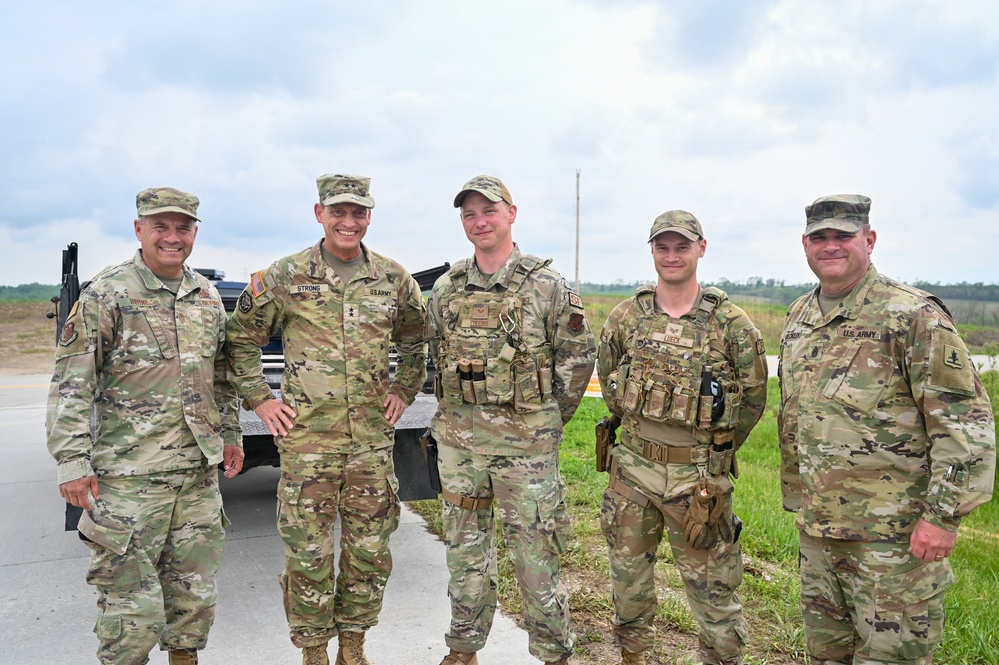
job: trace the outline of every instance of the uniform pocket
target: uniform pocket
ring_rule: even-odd
[[[947,562],[921,564],[907,571],[879,579],[875,584],[875,613],[870,635],[865,651],[874,657],[889,660],[913,660],[927,656],[941,639],[944,622],[944,597],[946,590],[955,579]]]
[[[279,525],[298,526],[302,524],[300,502],[303,485],[301,481],[287,479],[283,475],[279,480],[277,488],[277,517]]]
[[[94,628],[94,633],[103,640],[114,640],[120,637],[122,632],[122,622],[120,616],[111,616],[101,613],[98,618]]]
[[[876,347],[860,344],[850,351],[836,363],[847,369],[835,371],[823,390],[823,396],[833,399],[849,409],[856,411],[866,417],[870,417],[884,395],[893,372],[893,362]]]
[[[571,531],[571,526],[565,500],[565,488],[560,483],[551,493],[539,498],[537,503],[539,524],[541,532],[548,535],[556,553],[561,555],[566,549]]]
[[[122,329],[117,361],[114,365],[124,374],[150,368],[163,360],[175,357],[176,351],[171,342],[171,337],[162,329],[163,325],[155,311],[139,309],[123,316]]]
[[[81,537],[92,551],[92,555],[86,578],[87,583],[98,587],[109,588],[124,592],[137,590],[140,586],[140,564],[131,545],[132,527],[122,522],[114,523],[102,519],[102,523],[95,522],[90,511],[83,511],[78,528]]]

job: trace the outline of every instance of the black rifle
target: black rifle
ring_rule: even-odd
[[[78,271],[78,243],[72,242],[62,251],[61,284],[59,296],[54,296],[51,300],[56,306],[56,313],[47,313],[47,318],[56,318],[56,343],[58,343],[66,321],[79,298],[81,289]],[[65,513],[65,531],[76,531],[83,509],[67,503]]]

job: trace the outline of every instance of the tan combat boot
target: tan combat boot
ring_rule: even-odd
[[[469,653],[463,653],[451,649],[449,654],[441,661],[440,665],[478,665],[477,656],[475,652]]]
[[[186,649],[182,650],[171,650],[168,655],[169,665],[198,665],[198,661],[197,650],[191,649]]]
[[[361,632],[348,632],[339,632],[339,646],[337,655],[335,665],[371,665],[370,661],[366,658],[363,647],[365,638],[365,634]]]
[[[331,665],[327,653],[327,643],[319,645],[306,647],[302,649],[303,656],[302,665]]]
[[[646,665],[645,653],[644,651],[635,653],[628,652],[623,647],[621,650],[622,661],[617,665]]]

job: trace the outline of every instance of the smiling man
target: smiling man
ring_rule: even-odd
[[[648,241],[658,279],[615,307],[603,327],[598,352],[597,371],[606,405],[622,424],[620,443],[597,465],[610,470],[601,511],[601,524],[609,549],[615,638],[622,651],[620,665],[643,665],[656,637],[654,622],[658,609],[654,572],[659,544],[666,537],[684,584],[690,607],[699,624],[699,652],[704,665],[740,665],[748,630],[736,592],[742,580],[741,522],[732,510],[732,484],[728,476],[737,474],[735,455],[763,413],[766,399],[767,368],[761,335],[747,315],[716,287],[702,288],[697,280],[697,267],[708,246],[700,221],[686,210],[670,210],[655,218]]]
[[[560,560],[569,532],[565,485],[559,471],[559,449],[564,429],[583,396],[593,369],[594,342],[580,299],[547,261],[521,252],[511,237],[518,210],[507,187],[497,178],[483,175],[468,180],[454,199],[464,231],[474,250],[473,258],[460,260],[435,283],[428,306],[431,351],[437,364],[435,389],[440,403],[431,427],[439,446],[439,467],[443,498],[442,515],[446,539],[452,621],[444,639],[450,650],[440,665],[475,665],[489,634],[497,602],[496,515],[498,511],[520,588],[531,654],[548,663],[566,663],[574,648],[567,594],[560,582]]]
[[[286,546],[286,569],[280,579],[292,643],[303,650],[304,665],[328,665],[327,644],[333,636],[339,636],[338,665],[369,665],[363,649],[365,631],[376,624],[392,562],[388,539],[398,526],[399,509],[392,451],[395,424],[419,391],[426,377],[425,308],[418,284],[400,264],[369,250],[363,242],[374,205],[369,178],[353,175],[324,175],[317,179],[319,200],[313,208],[325,237],[310,248],[281,259],[267,269],[254,274],[227,326],[233,379],[245,399],[272,432],[280,452],[282,476],[278,488],[278,528]],[[280,398],[276,398],[264,379],[260,348],[280,329],[282,333],[285,365]],[[336,577],[333,565],[334,527],[338,514],[342,520],[341,553]],[[398,353],[395,381],[390,382],[389,348],[394,344]]]
[[[47,417],[48,448],[58,462],[59,490],[66,501],[85,510],[79,525],[80,534],[93,551],[87,581],[97,587],[100,613],[95,631],[99,639],[98,660],[105,665],[144,664],[156,643],[169,652],[170,665],[195,665],[214,619],[217,594],[215,577],[222,555],[224,530],[217,464],[223,462],[226,477],[238,474],[243,461],[236,394],[226,380],[225,314],[220,296],[210,282],[185,265],[197,235],[199,198],[173,188],[151,188],[137,194],[134,229],[141,248],[130,261],[104,270],[84,289],[67,319],[58,343]],[[91,436],[91,409],[96,406],[96,440]]]
[[[801,602],[810,663],[928,665],[943,633],[945,590],[955,580],[948,559],[954,550],[961,518],[992,496],[995,464],[995,434],[991,404],[964,343],[943,303],[937,297],[882,276],[870,262],[877,238],[869,223],[870,198],[860,195],[824,196],[806,207],[806,227],[802,242],[808,264],[819,280],[819,287],[791,304],[782,330],[780,366],[781,404],[778,421],[782,462],[782,490],[785,510],[796,512],[800,539]]]

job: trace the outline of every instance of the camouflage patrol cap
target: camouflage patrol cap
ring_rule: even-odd
[[[854,233],[858,232],[864,223],[869,223],[869,212],[871,204],[871,199],[865,195],[841,194],[821,197],[805,208],[806,218],[806,235],[822,229],[832,229]]]
[[[370,208],[375,207],[375,202],[369,192],[370,178],[356,175],[326,174],[317,178],[317,183],[321,205],[332,205],[338,203],[353,203],[363,207]]]
[[[659,215],[654,221],[648,241],[651,242],[657,236],[668,231],[676,232],[693,241],[698,241],[704,237],[703,230],[698,220],[689,212],[682,210],[672,210]]]
[[[138,193],[136,197],[137,213],[139,217],[150,216],[167,212],[177,212],[188,216],[197,221],[201,221],[197,216],[197,211],[200,201],[196,196],[171,187],[158,187],[144,190]]]
[[[513,205],[512,197],[506,186],[497,178],[485,175],[479,175],[466,182],[462,189],[456,196],[454,200],[454,207],[459,208],[466,194],[470,192],[478,192],[493,202],[503,201],[509,205]]]

